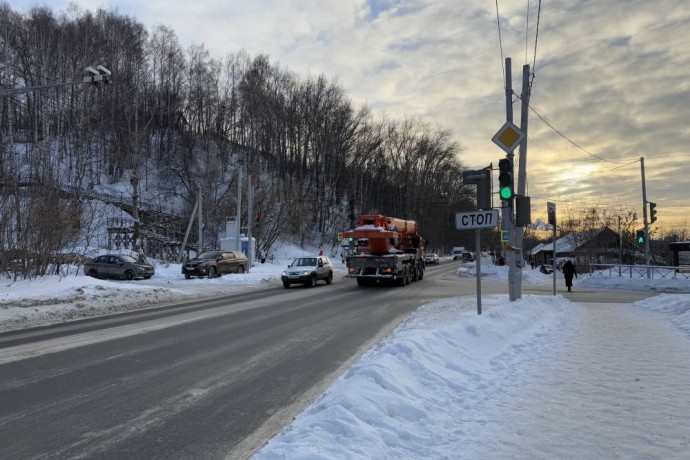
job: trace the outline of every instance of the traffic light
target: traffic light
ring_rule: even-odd
[[[649,203],[650,219],[650,223],[654,223],[657,219],[656,214],[656,203],[650,202]]]
[[[642,230],[637,230],[636,242],[640,245],[644,245],[645,243],[645,232],[642,228]]]
[[[479,170],[467,170],[463,172],[463,185],[473,184],[477,184],[477,209],[483,209],[481,210],[491,209],[491,197],[490,168]]]
[[[510,200],[514,197],[513,184],[513,169],[512,162],[509,158],[504,158],[499,161],[499,195],[502,200]]]

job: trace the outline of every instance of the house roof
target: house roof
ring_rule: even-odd
[[[575,232],[556,240],[556,255],[574,252],[577,248],[583,245],[587,241],[595,237],[608,228],[606,227],[602,227],[593,231]],[[553,242],[541,243],[533,248],[530,252],[534,255],[542,251],[553,252]]]

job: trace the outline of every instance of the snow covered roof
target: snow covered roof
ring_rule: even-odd
[[[556,254],[572,253],[584,243],[602,233],[608,227],[602,227],[598,229],[581,232],[576,232],[568,234],[561,238],[556,240]],[[553,252],[553,242],[541,243],[533,248],[530,253],[533,255],[543,251]]]

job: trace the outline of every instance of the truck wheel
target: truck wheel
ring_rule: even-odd
[[[410,270],[409,268],[406,272],[404,279],[405,279],[405,285],[409,285],[411,282],[411,275]]]
[[[412,269],[411,280],[412,282],[416,282],[418,279],[419,272],[419,268],[416,266]]]
[[[420,267],[418,275],[418,280],[423,280],[424,276],[424,267]]]
[[[406,285],[405,279],[406,277],[406,272],[404,268],[402,274],[398,277],[396,281],[398,286],[402,287]]]

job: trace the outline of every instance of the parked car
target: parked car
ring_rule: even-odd
[[[248,260],[245,254],[240,251],[207,251],[188,261],[182,265],[182,274],[189,280],[192,276],[214,278],[224,274],[235,273],[241,274],[246,272],[248,265]]]
[[[425,256],[424,260],[425,264],[430,265],[438,265],[440,264],[440,260],[439,256],[435,253],[427,253]]]
[[[474,253],[467,251],[466,251],[462,253],[461,258],[462,262],[471,262],[476,260]]]
[[[113,278],[131,280],[138,278],[149,279],[154,275],[155,271],[154,267],[150,264],[142,262],[131,256],[127,255],[122,255],[108,254],[99,256],[84,263],[84,273],[89,276],[97,278]]]
[[[302,284],[314,287],[318,280],[323,280],[330,285],[333,280],[333,267],[329,258],[325,256],[319,256],[317,257],[299,257],[294,260],[282,274],[281,279],[284,287],[289,288],[291,284]]]

